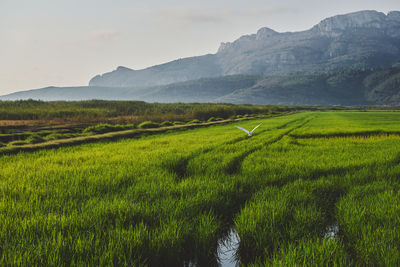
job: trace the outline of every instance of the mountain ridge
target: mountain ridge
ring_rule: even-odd
[[[277,32],[267,27],[260,28],[255,34],[245,35],[232,42],[221,43],[217,53],[177,60],[139,70],[130,70],[120,69],[94,77],[89,83],[89,86],[107,86],[120,87],[161,85],[202,78],[241,74],[258,75],[282,75],[294,73],[306,73],[330,71],[348,68],[365,68],[388,67],[400,61],[400,11],[392,11],[386,14],[377,11],[367,10],[326,18],[308,30],[296,32]]]

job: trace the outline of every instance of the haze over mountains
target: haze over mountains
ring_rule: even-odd
[[[128,99],[163,102],[217,102],[275,104],[339,104],[343,105],[374,104],[400,104],[400,63],[400,11],[393,11],[386,14],[375,11],[361,11],[328,18],[306,31],[280,33],[268,28],[262,28],[255,34],[243,36],[231,43],[222,43],[216,54],[181,59],[140,70],[119,67],[114,71],[93,77],[87,87],[69,87],[59,88],[53,87],[14,93],[0,98],[7,99],[75,100],[90,99]]]

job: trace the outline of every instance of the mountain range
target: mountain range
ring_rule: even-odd
[[[222,43],[216,54],[181,59],[140,70],[134,70],[124,67],[119,67],[114,71],[97,76],[91,79],[88,86],[76,87],[51,87],[15,93],[0,97],[3,100],[25,99],[29,98],[47,100],[118,99],[130,99],[154,102],[219,102],[265,104],[308,104],[312,105],[329,104],[349,105],[368,104],[400,104],[400,11],[393,11],[386,14],[375,11],[361,11],[325,19],[310,29],[304,31],[280,33],[268,28],[262,28],[255,34],[243,36],[231,43]]]

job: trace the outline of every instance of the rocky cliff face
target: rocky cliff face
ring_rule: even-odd
[[[90,85],[119,87],[128,86],[148,86],[159,85],[196,79],[204,77],[213,77],[238,74],[267,75],[320,72],[333,71],[348,68],[363,69],[392,66],[400,61],[400,11],[394,11],[386,14],[375,11],[361,11],[353,13],[327,18],[307,31],[279,33],[269,28],[262,28],[256,34],[246,35],[230,43],[222,43],[216,54],[178,60],[141,70],[132,70],[124,68],[119,68],[112,72],[97,76],[90,81]]]
[[[224,74],[259,74],[268,75],[304,72],[332,71],[345,68],[368,68],[390,66],[400,60],[400,12],[392,12],[387,15],[374,11],[362,11],[345,15],[341,15],[326,19],[307,31],[289,33],[278,33],[266,28],[259,30],[257,34],[244,36],[231,43],[225,43],[220,48],[217,55]]]
[[[375,11],[363,11],[345,15],[341,15],[326,19],[322,21],[317,25],[312,28],[320,34],[325,35],[331,37],[335,37],[340,36],[344,32],[348,30],[353,30],[362,28],[375,29],[383,29],[388,26],[387,21],[388,20],[386,15],[382,13]]]

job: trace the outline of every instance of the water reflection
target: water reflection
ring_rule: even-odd
[[[337,222],[334,222],[334,223],[328,226],[327,226],[324,237],[330,239],[332,239],[336,237],[339,232],[339,226]]]
[[[240,266],[237,255],[237,251],[239,246],[240,239],[238,235],[234,229],[230,229],[227,235],[220,239],[215,249],[215,253],[212,257],[204,255],[192,255],[192,257],[189,256],[190,260],[184,261],[183,264],[184,267],[200,267],[204,266],[211,267],[209,266],[228,267],[238,267]]]
[[[240,266],[240,265],[237,259],[237,252],[239,245],[240,240],[238,235],[234,229],[231,229],[227,237],[221,240],[220,241],[218,245],[217,254],[219,261],[221,267],[236,267]]]

